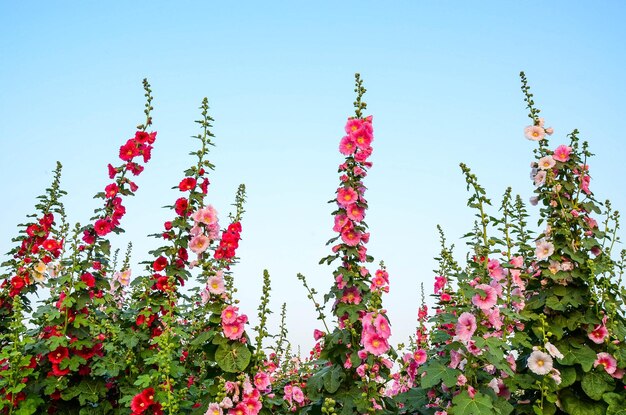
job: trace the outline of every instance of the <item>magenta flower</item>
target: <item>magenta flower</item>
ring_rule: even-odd
[[[349,135],[347,135],[342,138],[339,145],[339,152],[344,155],[350,155],[354,153],[356,151],[357,147],[353,137]]]
[[[352,204],[352,205],[346,207],[347,217],[352,220],[358,222],[362,221],[364,218],[365,214],[365,210],[361,207],[357,206],[356,204]]]
[[[474,315],[467,312],[463,312],[459,317],[456,326],[456,338],[462,342],[466,343],[470,340],[477,328],[476,319]]]

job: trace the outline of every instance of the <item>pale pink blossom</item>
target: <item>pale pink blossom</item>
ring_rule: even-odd
[[[617,362],[615,358],[610,354],[605,352],[597,353],[597,358],[594,363],[594,367],[601,366],[605,369],[608,374],[612,374],[616,371],[617,367]]]
[[[538,164],[539,168],[542,170],[546,170],[550,169],[554,167],[556,163],[552,156],[548,155],[539,159]]]
[[[201,234],[192,238],[189,244],[189,249],[196,254],[200,254],[204,252],[209,247],[210,243],[209,238]]]
[[[561,265],[558,261],[550,260],[549,262],[548,269],[553,275],[562,270]]]
[[[563,359],[563,355],[558,349],[558,348],[549,342],[545,343],[545,347],[548,352],[553,358],[562,359]]]
[[[292,396],[294,401],[300,404],[302,404],[303,403],[305,398],[304,397],[303,391],[298,387],[296,386],[294,386],[292,390]]]
[[[128,286],[130,282],[131,275],[131,271],[130,269],[126,269],[120,272],[116,272],[114,275],[114,279],[120,283],[120,285],[124,286]]]
[[[552,135],[554,133],[554,129],[551,127],[549,127],[545,129],[546,134],[548,135]]]
[[[209,300],[210,298],[210,294],[209,290],[205,287],[200,293],[201,299],[202,304],[206,304]]]
[[[476,320],[473,314],[467,312],[463,312],[459,317],[456,326],[456,338],[461,341],[466,343],[470,340],[474,333],[477,327]]]
[[[235,321],[231,323],[224,323],[222,320],[222,329],[225,337],[234,340],[240,339],[243,334],[244,330],[245,323],[247,322],[247,315],[242,315],[237,317]]]
[[[552,370],[553,366],[553,362],[552,358],[549,354],[542,352],[538,350],[534,350],[531,354],[528,359],[527,364],[528,368],[534,373],[540,375],[546,375]]]
[[[221,407],[216,403],[210,403],[207,410],[205,413],[205,415],[223,415],[223,412]]]
[[[222,275],[216,275],[209,277],[207,281],[207,290],[212,294],[216,295],[220,295],[224,293],[225,292],[225,288],[224,281]]]
[[[544,138],[545,136],[545,129],[539,126],[531,125],[533,126],[529,126],[524,129],[524,134],[527,139],[534,141],[538,141]]]
[[[569,160],[572,149],[571,147],[563,145],[559,145],[554,151],[553,156],[554,160],[561,162],[566,162]]]
[[[535,254],[538,260],[544,260],[549,258],[554,252],[554,245],[546,240],[540,240],[536,242],[536,247]]]
[[[209,205],[205,207],[200,209],[191,215],[192,218],[195,222],[202,223],[206,225],[210,225],[215,223],[218,221],[217,212],[213,206]]]
[[[544,170],[539,170],[535,176],[534,175],[533,181],[536,187],[541,186],[545,183],[546,175],[546,171]]]

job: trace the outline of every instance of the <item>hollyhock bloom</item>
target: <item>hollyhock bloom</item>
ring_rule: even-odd
[[[370,148],[371,142],[373,141],[373,137],[371,124],[363,124],[362,127],[354,131],[349,134],[353,139],[356,145],[360,149],[366,149]]]
[[[365,120],[358,118],[349,118],[345,126],[345,132],[348,134],[352,133],[356,131],[363,126]]]
[[[124,286],[128,286],[130,282],[131,273],[131,269],[126,269],[121,272],[116,272],[114,275],[114,279],[120,283],[120,285]]]
[[[547,170],[552,168],[555,166],[556,162],[552,156],[548,155],[543,157],[539,159],[538,164],[539,168],[542,170]]]
[[[370,353],[374,355],[379,356],[383,354],[389,350],[389,345],[386,339],[379,334],[375,332],[371,331],[365,331],[362,336],[362,342],[365,350]]]
[[[111,183],[105,187],[105,197],[108,198],[112,198],[116,196],[119,191],[119,186],[115,183]]]
[[[532,125],[534,126],[529,126],[524,129],[524,134],[527,139],[534,141],[538,141],[544,138],[545,136],[545,131],[543,127]]]
[[[533,206],[537,206],[539,199],[537,196],[533,196],[529,198],[529,203]]]
[[[339,152],[344,155],[350,155],[354,153],[357,147],[355,142],[352,136],[348,135],[345,135],[341,140],[339,146]]]
[[[257,389],[261,391],[263,391],[267,390],[271,386],[270,377],[264,372],[258,372],[254,377],[254,384]]]
[[[545,347],[548,352],[553,358],[562,359],[563,359],[563,355],[558,349],[558,348],[549,342],[545,343]]]
[[[64,359],[69,358],[69,349],[63,346],[58,346],[55,350],[50,352],[47,356],[49,361],[54,364],[60,364]]]
[[[303,392],[299,387],[295,386],[292,389],[292,397],[294,401],[300,404],[302,404],[303,403],[305,398]]]
[[[225,337],[226,337],[232,340],[237,340],[243,335],[245,323],[247,322],[247,315],[241,315],[236,318],[234,322],[230,323],[225,323],[222,320],[222,327]]]
[[[528,368],[534,373],[540,375],[546,375],[552,370],[553,366],[553,361],[551,356],[546,353],[542,352],[538,350],[534,350],[530,355],[528,359],[527,364]]]
[[[603,352],[599,352],[601,353],[597,353],[597,358],[594,363],[594,367],[601,366],[605,369],[608,374],[612,374],[616,371],[617,367],[617,362],[615,358],[611,354]]]
[[[473,287],[478,290],[482,290],[484,293],[479,292],[475,294],[472,298],[472,303],[479,308],[484,311],[489,309],[494,306],[497,302],[497,293],[495,289],[491,286],[486,284],[480,284]]]
[[[496,330],[500,330],[502,328],[503,324],[501,316],[498,308],[494,308],[487,313],[488,320],[492,327],[496,329]]]
[[[351,204],[355,203],[358,199],[358,193],[353,189],[349,187],[340,187],[337,192],[337,201],[339,205],[343,207],[347,207]]]
[[[435,294],[439,294],[440,292],[445,286],[447,282],[447,278],[444,276],[436,276],[435,279],[434,288],[434,292]]]
[[[538,172],[537,173],[533,178],[534,185],[538,187],[544,185],[546,177],[546,171],[544,170],[542,170]]]
[[[201,254],[202,253],[209,247],[210,243],[210,239],[204,235],[200,234],[192,238],[189,244],[189,248],[193,252],[197,254]]]
[[[456,326],[456,338],[461,341],[466,343],[470,341],[477,327],[476,320],[475,316],[467,312],[463,312],[459,317]]]
[[[544,240],[540,240],[536,242],[536,247],[535,254],[538,260],[544,260],[549,258],[554,252],[554,244]]]
[[[201,290],[200,295],[202,304],[205,304],[209,301],[210,297],[210,292],[206,286],[205,288]]]
[[[130,138],[125,144],[120,147],[119,154],[120,159],[124,161],[131,161],[135,157],[139,155],[139,150],[134,140]]]
[[[500,262],[498,260],[494,259],[490,259],[488,262],[488,270],[490,277],[498,281],[504,278],[504,270],[501,266]]]
[[[550,260],[549,263],[548,270],[554,275],[559,271],[561,271],[562,270],[560,262],[552,260]]]
[[[141,414],[145,412],[148,408],[154,404],[154,393],[155,393],[153,388],[149,388],[134,396],[131,402],[131,409],[134,413]]]
[[[358,207],[356,203],[346,207],[347,217],[352,220],[358,222],[362,221],[364,219],[365,213],[365,209],[359,206]]]
[[[159,256],[153,263],[152,268],[157,272],[164,270],[167,266],[168,262],[166,258],[162,256]]]
[[[187,178],[182,179],[178,186],[180,191],[187,191],[191,190],[195,188],[197,182],[195,178],[189,177],[185,177]]]
[[[54,376],[60,377],[63,376],[67,375],[70,371],[70,369],[69,368],[63,369],[60,368],[59,364],[55,363],[52,363],[52,369],[50,373]]]
[[[106,219],[98,219],[94,224],[94,229],[95,233],[99,236],[104,236],[111,232],[112,229],[110,221]]]
[[[209,205],[203,208],[202,208],[197,211],[191,216],[194,221],[206,224],[207,225],[211,225],[217,223],[218,219],[217,212],[212,205]]]
[[[341,302],[349,304],[360,304],[361,302],[361,296],[358,288],[353,286],[345,289],[340,300]]]
[[[85,283],[88,286],[86,287],[93,288],[95,285],[95,280],[94,276],[90,273],[86,272],[87,273],[82,274],[80,278],[81,278],[81,281]]]
[[[373,320],[373,326],[378,334],[380,334],[384,339],[388,339],[391,335],[391,331],[388,320],[384,315],[379,313]]]
[[[221,314],[221,319],[223,324],[230,324],[235,322],[238,316],[238,307],[237,307],[230,305],[225,308],[224,309]]]
[[[113,179],[117,173],[117,169],[110,164],[107,165],[108,170],[108,174],[110,179]]]
[[[186,216],[188,213],[187,211],[189,204],[188,200],[185,198],[180,198],[176,200],[175,205],[175,211],[178,215],[182,216]]]
[[[216,403],[213,403],[209,404],[208,408],[204,415],[223,415],[223,412],[221,407]]]
[[[581,190],[588,195],[592,193],[591,192],[589,188],[590,180],[590,176],[589,175],[585,175],[580,178],[581,183]]]
[[[352,228],[350,229],[344,230],[341,235],[341,238],[343,242],[347,245],[351,246],[355,246],[359,244],[360,241],[361,243],[362,238],[362,234]]]
[[[561,145],[555,149],[553,155],[553,159],[560,162],[566,162],[569,160],[572,149],[571,147],[563,145]]]
[[[334,224],[333,231],[337,232],[341,232],[346,225],[350,224],[351,227],[352,223],[348,221],[347,215],[341,214],[337,214],[334,218]]]
[[[212,294],[216,295],[220,295],[224,293],[225,289],[223,277],[219,274],[209,277],[207,281],[207,290]]]
[[[366,147],[368,148],[360,149],[355,155],[355,160],[360,163],[364,163],[367,167],[371,167],[371,163],[366,162],[367,158],[369,158],[371,155],[373,151],[372,147]]]
[[[427,353],[424,349],[419,349],[414,352],[413,357],[415,361],[418,365],[420,365],[426,362],[427,358]]]
[[[594,327],[594,330],[589,333],[588,334],[588,338],[597,344],[602,344],[605,340],[608,335],[608,331],[604,324],[599,324]]]

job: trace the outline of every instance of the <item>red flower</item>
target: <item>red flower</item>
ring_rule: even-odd
[[[175,211],[178,215],[182,216],[186,216],[190,213],[187,210],[189,206],[189,201],[185,198],[180,198],[176,200],[175,205]]]
[[[65,359],[69,357],[69,349],[63,346],[58,346],[55,350],[50,352],[47,356],[50,362],[54,364],[59,364]]]
[[[188,191],[194,189],[197,183],[195,178],[190,177],[186,177],[179,183],[179,187],[180,191]]]
[[[149,145],[145,146],[142,146],[141,149],[141,155],[142,153],[144,163],[146,163],[150,160],[151,156],[151,151],[153,147]]]
[[[110,164],[108,164],[108,170],[109,178],[112,179],[114,178],[117,173],[117,169]]]
[[[165,291],[169,291],[171,290],[171,286],[169,284],[169,277],[165,276],[161,276],[163,277],[159,277],[156,283],[156,288],[159,290]]]
[[[42,247],[46,250],[49,251],[53,251],[60,248],[58,241],[57,241],[53,239],[47,239],[42,243]]]
[[[94,227],[94,229],[95,233],[99,236],[104,236],[109,233],[111,232],[111,224],[109,220],[105,219],[99,219],[95,222]]]
[[[164,223],[164,225],[165,229],[169,231],[170,230],[172,229],[172,222],[170,221],[168,221]]]
[[[133,162],[129,162],[126,166],[126,170],[130,171],[136,176],[140,174],[144,169],[144,167],[138,164]]]
[[[24,278],[20,276],[14,276],[11,280],[11,285],[12,287],[10,292],[10,296],[14,297],[16,295],[20,293],[22,289],[26,284],[26,282]]]
[[[200,186],[203,193],[203,194],[207,194],[208,192],[208,190],[209,180],[205,178],[203,182],[202,182]]]
[[[123,161],[130,161],[140,153],[135,142],[133,139],[129,139],[126,144],[125,144],[120,147],[119,156]]]
[[[148,388],[133,397],[130,407],[134,414],[143,414],[148,408],[154,404],[154,388]]]
[[[89,288],[93,288],[95,285],[95,280],[94,276],[90,273],[89,274],[88,272],[81,275],[81,279]]]
[[[159,271],[163,271],[161,270],[165,269],[168,264],[168,262],[166,258],[162,256],[160,256],[154,261],[153,265],[153,269],[158,272]]]
[[[154,143],[156,138],[157,132],[153,132],[149,133],[142,131],[137,131],[135,135],[135,140],[139,143],[145,143],[152,144]]]
[[[105,197],[107,198],[111,198],[115,197],[118,192],[119,192],[119,188],[117,184],[115,183],[111,183],[105,187]]]
[[[82,239],[86,244],[91,245],[94,243],[95,243],[95,236],[89,230],[85,230],[83,233],[83,237]]]

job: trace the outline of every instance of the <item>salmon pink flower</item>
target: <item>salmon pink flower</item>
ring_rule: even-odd
[[[527,139],[534,141],[538,141],[544,138],[545,136],[545,131],[543,127],[532,125],[534,126],[529,126],[524,129],[524,134]]]
[[[209,205],[197,211],[191,216],[194,221],[208,225],[216,224],[218,220],[217,213],[216,209],[211,205]]]
[[[456,328],[456,338],[462,342],[466,343],[470,341],[477,327],[476,319],[474,315],[467,312],[463,312],[459,317],[457,321]]]
[[[553,155],[553,159],[560,162],[566,162],[569,160],[572,149],[571,147],[563,145],[561,145],[555,149]]]
[[[221,314],[222,323],[229,324],[235,322],[238,316],[238,307],[237,307],[230,305],[225,308],[224,309]]]
[[[617,362],[615,358],[611,354],[603,352],[599,352],[601,353],[597,353],[597,358],[594,363],[594,367],[601,366],[605,369],[608,374],[612,374],[616,371],[617,367]]]
[[[232,340],[240,339],[243,334],[244,330],[245,323],[247,322],[247,315],[241,315],[236,318],[234,322],[230,323],[225,323],[222,319],[222,327],[224,334],[224,336]]]
[[[337,192],[337,201],[340,206],[346,207],[354,203],[358,200],[358,193],[353,189],[349,187],[341,187]]]

